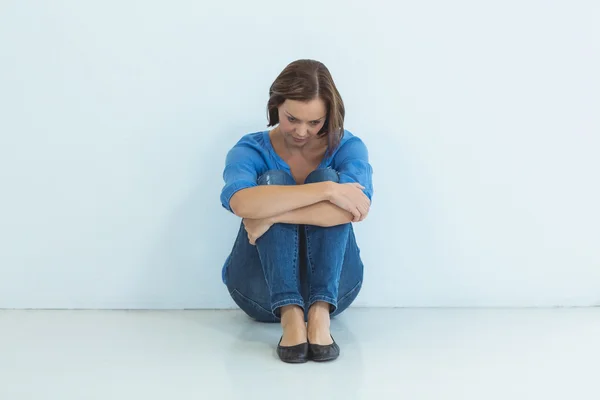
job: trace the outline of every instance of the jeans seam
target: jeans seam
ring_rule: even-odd
[[[354,293],[354,292],[360,288],[362,284],[362,280],[358,280],[360,281],[351,289],[348,292],[338,299],[338,304]]]
[[[312,296],[313,291],[311,283],[312,279],[312,275],[314,275],[314,261],[312,257],[311,245],[309,233],[308,228],[308,226],[304,226],[305,231],[306,245],[307,255],[307,259],[309,266],[310,270],[309,283],[309,299],[311,295]]]
[[[276,302],[271,305],[272,309],[270,312],[275,318],[279,319],[282,318],[275,313],[275,312],[278,308],[289,305],[296,305],[300,306],[304,311],[305,307],[305,304],[302,298],[300,297],[298,298],[290,298]]]
[[[298,275],[299,271],[298,267],[299,247],[299,228],[298,226],[295,230],[295,234],[294,239],[295,247],[293,263],[293,271],[294,281],[296,285],[297,288],[298,284]]]
[[[233,297],[234,292],[250,304],[258,309],[267,313],[267,314],[271,314],[271,311],[268,310],[263,307],[258,303],[255,301],[244,295],[236,289],[232,289],[229,295]]]
[[[297,298],[296,298],[293,297],[282,300],[280,300],[272,304],[272,307],[275,308],[281,307],[282,305],[293,304],[297,304],[295,303],[290,303],[294,301],[298,301],[301,303],[297,305],[304,305],[304,302],[302,298],[301,297],[297,297]]]
[[[337,308],[338,301],[337,300],[327,296],[322,295],[319,295],[315,296],[311,296],[309,299],[309,307],[313,305],[315,302],[320,301],[324,301],[332,305]]]

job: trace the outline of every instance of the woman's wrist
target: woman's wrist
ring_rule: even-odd
[[[312,204],[313,205],[325,201],[331,202],[334,198],[337,183],[330,181],[325,181],[312,184],[310,185],[315,185],[316,190],[318,194],[318,201]],[[271,225],[278,223],[285,223],[286,219],[286,214],[296,210],[290,210],[290,211],[269,217],[265,218],[265,222]]]
[[[327,181],[319,183],[323,185],[323,190],[324,196],[322,200],[323,201],[332,201],[334,197],[334,192],[336,188],[337,183],[330,181]]]

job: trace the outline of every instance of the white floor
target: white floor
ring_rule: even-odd
[[[279,362],[274,350],[280,335],[279,325],[254,323],[237,311],[0,311],[0,400],[39,399],[144,399],[381,399],[600,399],[600,308],[585,309],[495,309],[487,310],[449,309],[350,309],[332,323],[332,331],[342,350],[340,358],[334,363],[290,365]]]

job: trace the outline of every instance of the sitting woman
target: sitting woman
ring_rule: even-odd
[[[223,176],[225,184],[221,194],[222,206],[243,219],[232,250],[223,267],[223,280],[236,304],[254,320],[266,322],[280,322],[284,331],[276,350],[282,362],[331,361],[339,356],[340,350],[330,333],[330,318],[343,312],[357,297],[363,281],[363,266],[351,223],[364,220],[369,212],[372,193],[372,172],[365,143],[343,128],[345,113],[344,104],[328,70],[322,63],[311,60],[298,60],[288,65],[271,85],[268,106],[268,126],[275,129],[244,135],[227,154]]]

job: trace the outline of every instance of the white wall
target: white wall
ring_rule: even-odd
[[[220,207],[221,171],[226,150],[244,133],[265,129],[268,86],[287,63],[298,58],[317,58],[330,68],[347,105],[347,126],[370,146],[377,190],[369,219],[356,227],[366,266],[365,286],[356,304],[374,306],[506,306],[591,305],[600,303],[600,78],[600,7],[596,1],[544,2],[540,1],[476,2],[307,1],[291,3],[272,1],[197,2],[95,1],[14,2],[2,1],[0,22],[0,307],[69,308],[192,308],[233,306],[220,279],[221,267],[237,231],[238,220]]]

